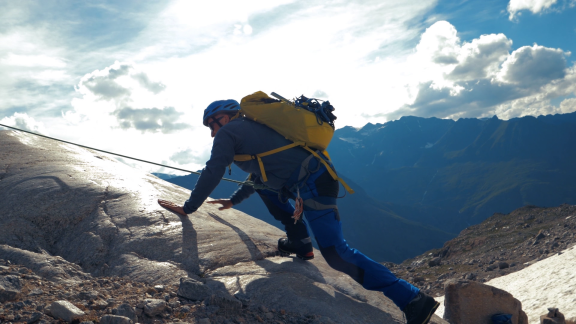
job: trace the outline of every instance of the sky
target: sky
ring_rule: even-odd
[[[202,112],[213,100],[238,99],[257,91],[276,92],[288,98],[304,95],[330,101],[336,109],[336,127],[361,127],[367,123],[383,123],[406,115],[443,118],[482,118],[497,115],[499,119],[576,112],[576,69],[574,65],[576,46],[576,0],[430,0],[412,1],[390,0],[338,0],[330,1],[300,0],[198,1],[186,0],[144,1],[0,0],[0,123],[130,156],[192,170],[200,170],[209,157],[212,141],[209,130],[202,125]],[[173,172],[124,161],[150,172]]]

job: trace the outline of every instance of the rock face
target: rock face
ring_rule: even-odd
[[[51,304],[50,311],[52,316],[56,318],[61,319],[67,322],[71,322],[74,320],[79,318],[85,314],[83,311],[69,302],[64,300],[59,300],[61,301],[56,301]]]
[[[21,291],[21,286],[20,281],[18,277],[13,275],[9,275],[7,276],[0,276],[0,303],[2,303],[16,299],[16,298]]]
[[[540,316],[540,323],[543,324],[566,324],[566,320],[564,315],[560,312],[558,308],[548,308],[548,314]]]
[[[115,315],[128,318],[130,320],[137,322],[135,311],[129,304],[121,304],[121,305],[116,308],[116,309],[112,311],[113,315]]]
[[[101,318],[100,323],[101,324],[132,324],[133,322],[128,318],[123,316],[111,315],[106,315]]]
[[[166,307],[166,303],[164,300],[156,299],[146,299],[144,302],[144,313],[150,316],[151,317],[158,315],[163,312]]]
[[[486,324],[490,324],[492,315],[500,313],[512,314],[512,324],[528,324],[528,319],[522,308],[522,304],[509,293],[503,290],[472,281],[462,280],[449,282],[445,287],[445,296],[444,307],[445,305],[444,319],[453,324],[467,324],[471,323]]]
[[[154,285],[179,285],[181,277],[189,277],[210,287],[212,302],[227,307],[256,307],[263,306],[288,312],[323,316],[337,323],[402,323],[402,312],[381,293],[367,291],[348,277],[331,269],[317,251],[315,259],[310,262],[276,256],[277,239],[285,234],[272,226],[235,210],[219,211],[217,207],[206,204],[188,217],[180,217],[161,208],[157,203],[158,197],[182,204],[189,196],[189,191],[132,168],[99,153],[27,134],[0,130],[0,206],[0,258],[26,266],[44,279],[66,284],[75,284],[94,277],[119,277]]]
[[[181,282],[178,291],[178,295],[182,297],[186,298],[190,300],[197,301],[202,300],[210,296],[211,296],[212,292],[210,288],[201,282],[190,278],[181,278]]]

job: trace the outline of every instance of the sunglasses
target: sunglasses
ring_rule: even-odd
[[[220,122],[221,119],[225,117],[222,116],[221,117],[213,119],[213,121],[208,123],[208,126],[213,133],[214,129],[214,124],[218,124],[219,127],[222,127],[222,124]]]

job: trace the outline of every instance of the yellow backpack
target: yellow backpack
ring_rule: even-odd
[[[246,154],[234,156],[235,161],[248,161],[254,159],[258,161],[264,183],[267,178],[261,157],[273,154],[298,146],[302,147],[315,156],[319,161],[325,165],[328,172],[334,179],[339,181],[349,193],[355,193],[342,179],[337,176],[334,170],[315,150],[321,151],[323,155],[330,159],[326,150],[334,134],[333,119],[322,118],[319,114],[311,111],[308,107],[310,100],[304,101],[297,99],[295,104],[273,93],[277,97],[283,100],[275,100],[263,92],[259,91],[243,98],[240,104],[241,109],[238,116],[243,116],[272,128],[277,132],[294,143],[269,151],[253,155]],[[329,113],[334,119],[336,118]]]

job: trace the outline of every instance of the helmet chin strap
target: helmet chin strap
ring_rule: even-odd
[[[208,123],[208,127],[209,127],[212,132],[213,130],[213,124],[217,124],[220,127],[224,126],[220,123],[220,120],[225,117],[223,116],[221,116],[216,118],[212,117],[212,122],[210,122]]]
[[[231,121],[242,116],[242,112],[240,109],[235,116],[230,117],[230,121]]]

